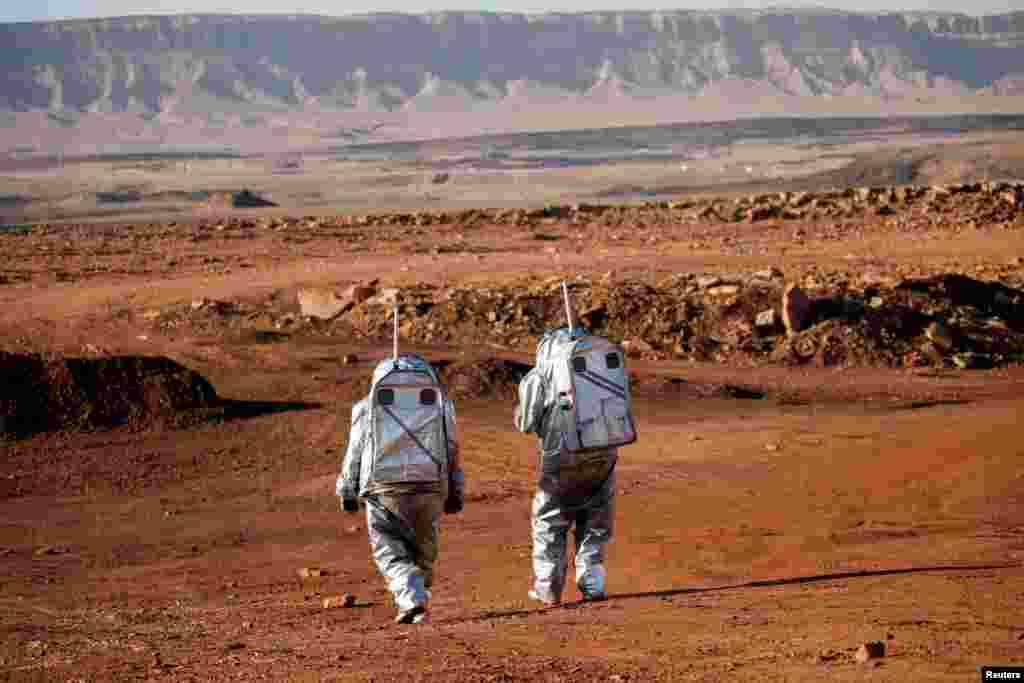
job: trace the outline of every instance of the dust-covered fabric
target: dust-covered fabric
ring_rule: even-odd
[[[351,500],[376,493],[387,494],[438,492],[463,500],[464,494],[464,476],[461,468],[457,435],[457,423],[454,405],[448,398],[444,398],[444,432],[447,438],[446,458],[439,465],[439,475],[429,481],[402,481],[393,477],[376,477],[372,453],[372,427],[370,397],[366,397],[353,405],[347,450],[335,488],[336,495],[344,499]],[[411,354],[399,356],[398,360],[388,359],[378,364],[373,376],[375,385],[393,370],[427,372],[436,379],[436,374],[426,361]]]
[[[433,581],[433,567],[438,555],[440,517],[443,511],[444,497],[436,493],[415,495],[371,495],[366,498],[367,523],[370,546],[375,563],[385,579],[399,611],[407,611],[418,606],[426,606],[431,596],[430,591]]]
[[[614,527],[615,477],[612,471],[605,480],[592,489],[589,496],[556,496],[539,489],[534,496],[532,511],[534,590],[537,596],[547,602],[559,602],[565,586],[567,570],[567,546],[569,529],[574,527],[575,557],[575,576],[577,588],[586,598],[605,594],[606,574],[604,564],[607,545],[612,539]]]
[[[534,593],[547,602],[559,601],[565,586],[567,566],[567,537],[570,529],[575,528],[577,586],[586,597],[604,594],[606,574],[604,563],[607,546],[612,537],[614,516],[616,448],[573,453],[567,450],[563,436],[568,424],[554,394],[550,368],[546,362],[557,344],[572,343],[568,328],[562,328],[546,335],[538,345],[536,366],[519,384],[519,399],[514,416],[514,424],[519,431],[538,435],[540,454],[538,490],[534,497],[531,517],[533,546]],[[585,334],[585,330],[577,328],[575,335]]]

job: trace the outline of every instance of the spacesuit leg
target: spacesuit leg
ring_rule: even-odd
[[[575,559],[576,581],[578,588],[585,599],[599,599],[605,597],[606,571],[604,564],[607,546],[613,536],[615,491],[615,475],[614,470],[605,482],[595,493],[576,513],[575,543],[576,547]]]
[[[556,498],[543,491],[537,491],[533,501],[532,519],[534,586],[534,593],[537,598],[548,603],[559,602],[564,585],[567,565],[566,538],[571,520],[564,512]]]
[[[418,528],[436,529],[436,525],[417,523],[418,518],[429,516],[430,506],[423,506],[417,499],[421,496],[375,496],[367,498],[367,514],[368,532],[372,553],[377,566],[384,578],[399,610],[404,612],[414,608],[425,606],[430,596],[426,586],[427,577],[421,564],[426,564],[429,570],[436,556],[436,535],[432,538],[420,539],[417,535]],[[424,549],[428,554],[424,558]]]

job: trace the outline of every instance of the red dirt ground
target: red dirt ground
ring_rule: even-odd
[[[0,681],[227,680],[464,681],[977,680],[981,665],[1024,663],[1024,455],[1019,426],[1024,400],[1024,370],[1016,366],[987,371],[787,368],[633,361],[639,374],[682,376],[691,384],[738,383],[767,390],[764,400],[641,391],[636,401],[641,440],[621,453],[616,538],[610,548],[608,602],[543,610],[525,599],[530,579],[529,505],[537,457],[534,439],[513,432],[509,399],[469,398],[457,404],[469,494],[464,513],[446,518],[431,617],[423,625],[395,626],[388,593],[370,561],[363,517],[342,514],[332,490],[345,443],[353,383],[389,350],[362,339],[291,336],[274,343],[152,328],[145,312],[202,297],[229,301],[293,295],[298,286],[381,278],[387,286],[434,278],[452,283],[509,281],[525,274],[731,272],[776,266],[792,280],[813,269],[941,272],[1001,268],[1024,251],[1024,230],[982,225],[955,231],[944,224],[913,238],[879,224],[836,242],[814,223],[796,245],[789,224],[778,224],[709,226],[701,238],[731,236],[755,248],[696,247],[666,226],[625,227],[626,240],[600,239],[547,253],[524,233],[487,225],[473,228],[472,242],[490,249],[481,261],[468,252],[410,255],[369,227],[358,242],[311,230],[294,242],[273,231],[241,239],[187,240],[193,226],[59,226],[0,236],[0,342],[5,349],[85,355],[162,354],[200,373],[238,408],[223,420],[194,427],[55,432],[0,443]],[[868,641],[884,641],[886,657],[859,665],[853,653]],[[456,347],[423,349],[430,357],[471,359],[489,352]],[[355,594],[354,609],[322,609],[324,596]],[[300,579],[304,566],[323,569],[323,577]],[[440,241],[462,227],[440,226]],[[504,354],[528,361],[530,348]],[[549,222],[544,231],[573,229]]]

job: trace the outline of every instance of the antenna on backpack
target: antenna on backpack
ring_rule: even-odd
[[[570,301],[566,282],[564,279],[561,284],[563,295],[570,337],[572,337],[575,330]]]
[[[393,344],[393,360],[397,361],[398,355],[399,325],[399,307],[396,301],[394,308],[394,321]]]

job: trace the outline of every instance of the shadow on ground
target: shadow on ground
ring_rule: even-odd
[[[224,421],[246,419],[288,412],[313,410],[322,408],[324,404],[295,401],[261,401],[224,399],[221,405]]]
[[[608,595],[607,601],[615,601],[644,598],[669,598],[677,596],[744,589],[796,585],[838,580],[934,572],[967,571],[980,571],[1019,568],[1024,565],[1017,563],[1003,564],[975,565],[951,565],[895,569],[868,570],[754,581],[738,584],[713,587],[672,589]],[[465,619],[452,619],[441,623],[449,623],[479,621],[497,618],[525,617],[558,608],[539,607],[534,609],[504,610],[493,610]],[[576,609],[588,603],[581,600],[562,603],[561,608]]]

